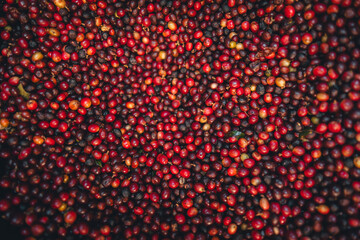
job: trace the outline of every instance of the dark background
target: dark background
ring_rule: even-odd
[[[2,218],[3,213],[1,211],[0,213],[0,239],[3,240],[23,240],[24,238],[20,233],[20,228],[12,225],[9,222]],[[0,158],[0,178],[2,178],[8,170],[8,160]],[[2,199],[3,198],[5,194],[3,190],[5,189],[0,189],[0,199]],[[9,147],[5,144],[0,143],[0,149],[5,148]]]
[[[0,239],[5,240],[21,240],[25,239],[20,235],[20,229],[15,227],[15,226],[10,225],[10,223],[1,218],[0,219]]]

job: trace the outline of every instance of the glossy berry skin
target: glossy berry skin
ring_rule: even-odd
[[[290,18],[294,17],[295,13],[295,8],[293,6],[289,5],[285,7],[284,12],[285,17]]]
[[[74,223],[77,217],[77,215],[74,211],[70,211],[66,213],[64,217],[64,221],[69,224],[70,224]]]

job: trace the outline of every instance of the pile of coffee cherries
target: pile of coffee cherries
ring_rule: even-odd
[[[5,0],[0,3],[0,156],[2,175],[0,179],[0,216],[17,228],[23,239],[77,239],[187,239],[319,240],[323,239],[360,240],[360,0],[129,0]]]

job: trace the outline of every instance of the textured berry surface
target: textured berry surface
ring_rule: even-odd
[[[360,236],[360,0],[270,0],[201,0],[129,0],[5,0],[0,2],[0,193],[0,216],[16,228],[23,239],[240,239],[309,240],[332,239],[357,240]]]

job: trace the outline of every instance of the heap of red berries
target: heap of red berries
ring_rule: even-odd
[[[153,239],[229,239],[320,240],[325,239],[356,240],[360,238],[360,0],[148,0],[5,0],[0,3],[0,138],[1,177],[0,216],[17,227],[24,239]]]

